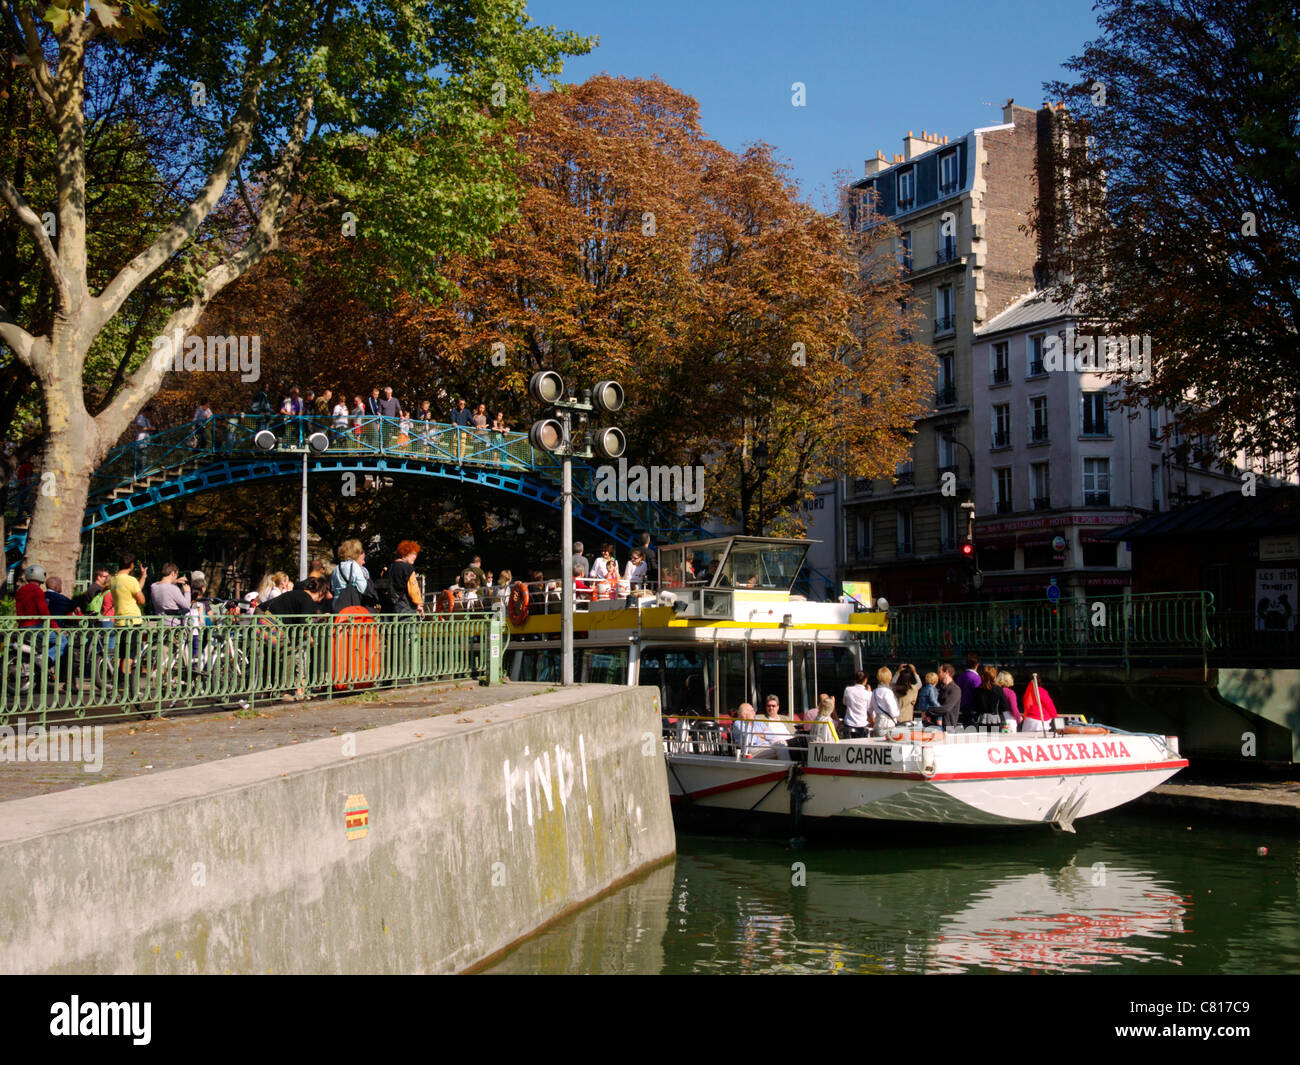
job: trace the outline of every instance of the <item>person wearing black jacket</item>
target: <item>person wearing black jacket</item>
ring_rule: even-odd
[[[981,686],[973,692],[969,714],[970,723],[982,728],[1000,728],[1005,716],[1010,717],[1010,706],[1003,689],[995,683],[997,670],[989,664],[980,668]]]
[[[303,587],[283,593],[259,607],[259,612],[273,616],[286,627],[275,641],[273,655],[278,654],[285,690],[281,697],[284,702],[305,698],[305,685],[316,675],[314,639],[299,629],[311,615],[316,615],[328,589],[328,583],[321,577],[309,577],[303,583]],[[296,689],[292,695],[287,690],[292,687]]]
[[[927,716],[948,730],[956,728],[959,722],[961,697],[962,693],[960,687],[955,683],[953,666],[946,663],[940,666],[938,692],[940,702],[938,707]]]

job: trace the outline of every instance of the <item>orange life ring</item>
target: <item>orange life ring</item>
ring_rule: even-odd
[[[1065,735],[1105,735],[1109,734],[1109,729],[1098,726],[1067,726],[1062,730]]]
[[[374,617],[366,607],[358,605],[341,609],[334,617],[335,632],[333,636],[334,686],[336,690],[351,687],[370,687],[382,672],[382,646],[379,630]]]
[[[530,598],[527,586],[521,581],[515,581],[511,587],[507,607],[507,615],[511,623],[516,626],[523,626],[528,619]]]

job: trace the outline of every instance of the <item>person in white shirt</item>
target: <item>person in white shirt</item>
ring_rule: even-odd
[[[626,580],[632,589],[639,589],[645,584],[647,567],[643,551],[639,548],[634,548],[631,553],[631,557],[626,575]]]
[[[754,706],[746,702],[738,707],[737,715],[731,727],[732,738],[741,758],[774,757],[767,738],[765,726],[757,722]]]
[[[844,709],[844,723],[849,738],[859,738],[867,736],[869,731],[869,715],[871,700],[871,692],[867,685],[867,677],[864,671],[856,671],[854,683],[845,688],[842,702]]]
[[[606,580],[610,578],[609,570],[612,563],[617,573],[617,564],[614,560],[614,547],[612,543],[605,543],[602,547],[601,556],[597,558],[590,570],[590,577],[594,580]]]
[[[766,721],[759,721],[757,725],[764,730],[765,739],[775,749],[777,758],[786,760],[790,758],[788,744],[793,735],[793,731],[790,726],[779,719],[780,710],[779,697],[770,693],[765,700],[765,709]]]
[[[349,409],[341,395],[332,408],[333,427],[337,435],[342,435],[346,433],[348,429]]]
[[[870,716],[873,736],[880,737],[885,736],[888,730],[898,724],[900,711],[897,699],[891,687],[892,673],[887,667],[881,667],[877,674],[877,686],[871,694]]]

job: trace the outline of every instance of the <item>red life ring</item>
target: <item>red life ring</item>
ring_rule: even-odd
[[[442,616],[450,616],[456,608],[456,597],[452,589],[446,589],[438,594],[436,606],[438,613]]]
[[[527,586],[521,581],[515,581],[511,588],[507,606],[507,615],[511,623],[516,626],[522,626],[526,623],[529,613],[529,592]]]

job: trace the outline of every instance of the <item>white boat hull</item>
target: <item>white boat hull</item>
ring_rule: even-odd
[[[800,816],[815,819],[860,818],[902,822],[981,825],[1052,824],[1069,829],[1075,819],[1100,813],[1132,801],[1166,780],[1187,764],[1161,736],[1122,734],[1095,736],[995,735],[943,736],[936,742],[858,740],[812,745],[806,765],[769,757],[741,758],[677,751],[667,754],[670,795],[675,803],[725,810],[787,815],[792,812],[791,786],[804,785]]]

